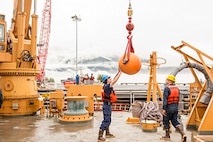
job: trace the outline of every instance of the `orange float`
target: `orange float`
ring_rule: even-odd
[[[122,55],[124,56],[120,57],[119,62],[119,67],[121,71],[129,75],[131,75],[135,74],[139,71],[140,71],[142,64],[141,66],[141,61],[139,57],[135,54],[131,52],[130,51],[128,60],[125,64],[124,60],[126,59],[123,57],[127,55]]]

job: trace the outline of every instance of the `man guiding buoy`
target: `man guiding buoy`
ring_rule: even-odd
[[[98,142],[107,142],[108,140],[104,138],[112,138],[116,136],[111,133],[110,132],[109,127],[111,123],[112,108],[112,104],[116,100],[112,99],[111,95],[115,95],[113,87],[120,77],[122,72],[119,70],[115,77],[112,80],[111,77],[107,75],[103,75],[102,77],[102,81],[104,84],[102,92],[103,107],[103,121],[102,121],[99,129],[98,138]],[[103,136],[106,130],[105,137]]]

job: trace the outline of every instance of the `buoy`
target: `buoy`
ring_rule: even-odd
[[[135,54],[131,52],[130,51],[127,63],[124,63],[124,54],[119,60],[119,67],[121,71],[127,74],[131,75],[136,74],[139,70],[140,72],[141,66],[141,61],[139,57]]]

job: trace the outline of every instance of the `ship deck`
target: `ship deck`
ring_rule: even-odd
[[[102,111],[95,111],[94,115],[92,120],[87,122],[81,123],[65,123],[60,121],[58,117],[49,117],[45,114],[41,115],[30,116],[14,117],[0,117],[0,142],[50,142],[48,141],[55,142],[64,142],[62,141],[71,142],[95,142],[97,141],[99,126],[102,120]],[[109,142],[142,142],[140,141],[149,142],[162,142],[159,138],[161,135],[165,135],[162,127],[157,127],[157,132],[144,132],[140,124],[127,124],[126,122],[127,118],[132,116],[132,112],[120,111],[113,111],[112,116],[112,123],[110,127],[112,133],[117,137],[109,139]],[[180,134],[176,132],[173,127],[171,137],[171,142],[180,142]],[[187,137],[187,141],[190,142],[191,140],[191,135],[195,132],[185,130]],[[187,115],[182,115],[182,119],[183,125],[187,119]]]

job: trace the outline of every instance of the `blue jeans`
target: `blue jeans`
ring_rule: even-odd
[[[166,116],[163,116],[163,124],[165,129],[169,129],[170,127],[170,120],[172,124],[176,129],[177,124],[178,125],[180,125],[180,124],[177,119],[178,115],[178,104],[170,104],[172,105],[168,105],[168,107],[166,111]]]
[[[101,124],[100,129],[105,130],[110,126],[111,122],[111,117],[112,111],[111,104],[107,105],[109,104],[105,103],[103,105],[103,120]]]

